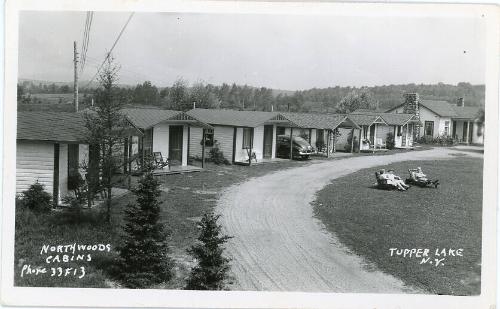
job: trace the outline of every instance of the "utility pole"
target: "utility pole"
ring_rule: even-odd
[[[74,60],[73,58],[74,66],[74,102],[75,112],[78,112],[78,58],[77,47],[77,43],[78,42],[74,41]]]

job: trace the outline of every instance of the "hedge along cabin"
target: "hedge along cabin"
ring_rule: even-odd
[[[82,172],[79,167],[88,160],[88,145],[84,144],[86,131],[84,115],[79,113],[57,112],[18,112],[17,117],[16,171],[16,194],[28,189],[36,180],[44,186],[46,191],[52,194],[55,207],[60,202],[61,198],[69,194],[68,185],[68,177]]]
[[[355,131],[361,129],[349,116],[337,114],[298,113],[292,113],[286,112],[281,114],[297,126],[288,128],[282,127],[278,127],[278,135],[290,135],[303,137],[307,141],[320,152],[324,153],[328,156],[338,150],[347,150],[351,152],[356,148],[352,147],[353,139],[348,139],[348,135],[356,136]]]
[[[360,133],[359,144],[359,149],[362,151],[367,151],[372,150],[374,151],[378,148],[385,148],[386,140],[390,129],[387,123],[380,115],[376,114],[372,111],[358,110],[348,115],[355,123],[361,127]]]
[[[212,127],[192,116],[180,111],[156,109],[150,108],[130,108],[122,110],[131,123],[144,134],[140,137],[129,137],[127,145],[125,148],[125,156],[131,158],[138,156],[142,158],[155,152],[161,152],[163,158],[169,159],[170,165],[188,166],[190,131],[196,128],[211,129]]]
[[[249,154],[254,153],[257,161],[264,159],[272,159],[276,158],[276,139],[278,126],[293,126],[293,124],[282,115],[276,112],[248,111],[242,111],[222,109],[201,109],[195,108],[186,113],[210,125],[214,128],[202,130],[201,128],[192,129],[190,142],[191,156],[199,158],[206,156],[213,147],[217,147],[222,151],[224,156],[229,162],[236,163],[249,163]],[[205,153],[203,153],[203,144],[202,140],[205,132]]]

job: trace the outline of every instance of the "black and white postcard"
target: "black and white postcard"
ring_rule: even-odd
[[[495,5],[451,4],[205,1],[21,1],[6,2],[2,234],[2,304],[23,306],[277,308],[495,308],[496,299],[496,232],[498,175],[499,11]]]

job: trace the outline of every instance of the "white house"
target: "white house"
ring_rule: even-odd
[[[251,111],[241,111],[225,109],[206,109],[196,108],[187,112],[187,114],[211,125],[211,129],[192,128],[190,139],[190,156],[201,158],[203,146],[202,139],[205,132],[205,155],[206,157],[211,148],[217,144],[227,160],[233,163],[248,163],[250,154],[254,152],[257,160],[276,158],[276,139],[278,126],[291,126],[292,124],[284,116],[279,113],[273,112]]]
[[[479,118],[480,107],[474,106],[464,106],[464,102],[463,98],[459,98],[456,104],[451,104],[447,101],[429,100],[420,100],[418,94],[405,94],[405,102],[387,111],[390,113],[410,113],[414,114],[420,119],[421,125],[418,132],[418,136],[428,139],[434,139],[440,137],[451,137],[456,138],[459,142],[468,144],[473,143],[484,144],[484,124]]]
[[[78,113],[54,112],[18,112],[17,121],[16,166],[16,194],[28,189],[36,180],[44,186],[46,191],[52,194],[55,206],[59,203],[63,197],[69,194],[68,185],[68,178],[76,173],[83,172],[79,169],[82,163],[88,161],[88,145],[84,144],[85,130],[83,115]]]

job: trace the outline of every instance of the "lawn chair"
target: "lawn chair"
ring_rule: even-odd
[[[405,182],[411,184],[416,185],[420,187],[434,186],[434,188],[437,188],[439,184],[439,180],[433,180],[427,179],[423,180],[416,177],[416,173],[418,173],[422,171],[418,169],[408,169],[408,170],[410,177],[405,180]]]
[[[397,186],[393,184],[388,182],[388,180],[380,177],[382,173],[379,171],[377,171],[376,170],[375,175],[377,182],[377,188],[385,190],[397,190]]]
[[[376,150],[377,146],[380,149],[386,149],[387,147],[385,142],[383,142],[382,138],[376,138],[376,142],[374,146]]]
[[[166,165],[167,166],[170,168],[170,160],[167,158],[165,161],[164,159],[161,152],[153,152],[154,159],[156,167],[157,168],[163,169]]]

